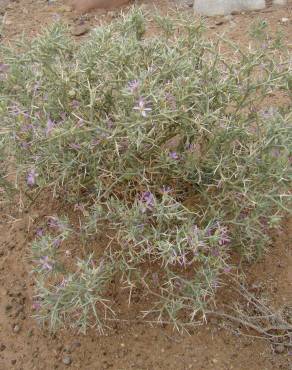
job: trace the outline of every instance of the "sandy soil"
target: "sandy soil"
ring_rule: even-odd
[[[29,253],[29,245],[34,227],[55,210],[53,206],[49,208],[45,200],[39,201],[29,213],[19,211],[19,204],[7,205],[0,198],[0,370],[37,370],[64,369],[68,368],[86,370],[113,369],[120,370],[137,369],[151,369],[239,370],[270,370],[275,369],[292,370],[292,353],[285,349],[276,349],[267,342],[253,337],[256,333],[246,332],[249,336],[239,335],[239,328],[233,327],[222,321],[212,320],[206,325],[195,328],[190,334],[181,335],[168,327],[152,327],[145,323],[125,323],[118,322],[105,335],[100,336],[93,331],[84,336],[68,331],[63,331],[53,334],[42,328],[30,317],[33,313],[32,306],[33,282],[27,257]],[[108,21],[117,16],[116,12],[105,13],[95,12],[80,18],[70,11],[70,8],[60,1],[49,3],[42,0],[0,0],[0,14],[5,14],[2,36],[2,43],[12,41],[23,33],[31,37],[40,32],[41,28],[58,17],[62,18],[76,35],[76,27],[82,27],[87,30],[104,21]],[[269,253],[264,259],[252,266],[243,266],[247,277],[250,289],[261,289],[276,308],[292,305],[292,255],[291,251],[292,231],[292,223],[288,221],[279,232]],[[292,44],[292,5],[282,8],[268,8],[264,11],[235,15],[231,19],[222,17],[207,19],[210,37],[224,33],[242,45],[246,45],[248,41],[247,28],[254,19],[261,18],[267,20],[273,30],[279,29],[285,33],[288,43]],[[154,1],[144,0],[143,4],[150,12],[156,7],[165,13],[173,3],[164,0]],[[181,11],[191,11],[190,7],[184,6]],[[83,36],[75,36],[82,40]],[[283,18],[289,19],[283,23]]]

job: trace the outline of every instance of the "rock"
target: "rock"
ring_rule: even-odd
[[[84,25],[79,25],[81,26],[76,26],[71,32],[73,36],[81,36],[89,32],[90,30],[90,28],[88,26]]]
[[[285,346],[282,344],[278,344],[277,346],[276,344],[274,351],[275,349],[275,353],[280,354],[284,353],[285,351]]]
[[[284,24],[289,22],[289,18],[284,17],[281,19],[281,23],[283,23]]]
[[[4,351],[6,348],[6,346],[2,343],[0,346],[0,352]]]
[[[67,365],[68,367],[72,362],[71,357],[67,356],[64,356],[62,360],[63,364]]]
[[[194,9],[196,13],[207,16],[225,15],[230,14],[235,11],[250,10],[256,10],[265,8],[265,0],[223,0],[219,1],[213,0],[194,0]]]
[[[11,310],[12,309],[12,305],[11,304],[7,304],[5,307],[5,310],[6,312]]]
[[[15,333],[19,333],[20,331],[20,326],[19,325],[15,325],[13,328],[13,332]]]
[[[17,361],[16,359],[12,359],[11,362],[12,365],[15,365]]]

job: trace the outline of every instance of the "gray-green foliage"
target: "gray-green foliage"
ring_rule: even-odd
[[[157,298],[155,305],[144,310],[161,320],[170,319],[177,325],[183,322],[192,323],[198,312],[202,312],[220,285],[221,278],[230,272],[230,254],[237,249],[249,260],[261,254],[269,240],[269,230],[278,224],[283,211],[289,208],[288,190],[291,178],[291,67],[284,52],[279,53],[276,43],[243,51],[226,41],[227,56],[220,52],[219,46],[204,38],[203,26],[181,17],[175,19],[155,17],[160,30],[156,37],[145,37],[146,21],[142,11],[135,9],[128,15],[109,25],[97,28],[86,42],[78,46],[69,38],[63,25],[55,24],[41,36],[30,42],[2,50],[2,57],[10,70],[0,81],[2,122],[12,133],[10,139],[18,170],[25,175],[30,189],[46,187],[76,203],[84,201],[91,204],[91,209],[81,226],[81,241],[107,228],[116,245],[105,249],[101,268],[96,268],[87,257],[74,272],[67,272],[65,267],[56,272],[57,280],[48,282],[47,275],[51,276],[51,253],[43,252],[42,245],[54,248],[52,235],[34,241],[34,250],[42,251],[38,258],[40,318],[50,317],[52,327],[64,321],[85,329],[92,317],[100,328],[103,316],[96,308],[96,304],[104,308],[107,288],[112,277],[119,276],[121,285],[131,290],[140,288]],[[286,105],[270,107],[269,97],[278,93],[285,96]],[[60,290],[56,281],[61,277],[67,280]]]

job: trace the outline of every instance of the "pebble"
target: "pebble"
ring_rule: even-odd
[[[278,344],[280,345],[276,345],[275,348],[275,353],[280,354],[284,353],[285,351],[285,346],[282,344]]]
[[[281,23],[288,23],[289,22],[289,18],[284,17],[281,19]]]
[[[62,360],[62,362],[66,365],[70,365],[72,362],[71,357],[67,356],[64,356]]]
[[[4,351],[6,348],[6,346],[2,343],[0,346],[0,352]]]
[[[5,310],[8,311],[12,309],[12,305],[10,304],[8,304],[5,306]]]
[[[15,325],[13,328],[13,332],[15,333],[19,333],[20,331],[20,326],[19,325]]]

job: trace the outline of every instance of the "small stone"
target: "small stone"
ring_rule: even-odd
[[[16,359],[12,359],[11,362],[12,365],[15,365],[17,361]]]
[[[125,344],[124,343],[119,344],[122,345],[120,346],[124,348],[125,346]]]
[[[11,304],[7,304],[5,307],[5,311],[8,311],[12,309],[12,305]]]
[[[64,356],[62,360],[63,363],[68,366],[69,365],[72,363],[71,357],[67,356]]]
[[[81,36],[89,32],[90,30],[90,28],[88,26],[84,25],[79,25],[81,26],[76,26],[71,32],[73,36]]]
[[[288,23],[289,22],[289,18],[284,17],[281,19],[281,23]]]
[[[285,351],[285,346],[283,344],[279,344],[275,346],[275,353],[280,354],[284,353]]]
[[[219,363],[218,362],[218,360],[214,358],[213,360],[212,358],[212,363],[215,364]]]
[[[20,326],[19,325],[15,325],[13,328],[13,332],[15,333],[19,333],[20,331]]]
[[[0,346],[0,352],[4,351],[6,348],[6,346],[2,343]]]

